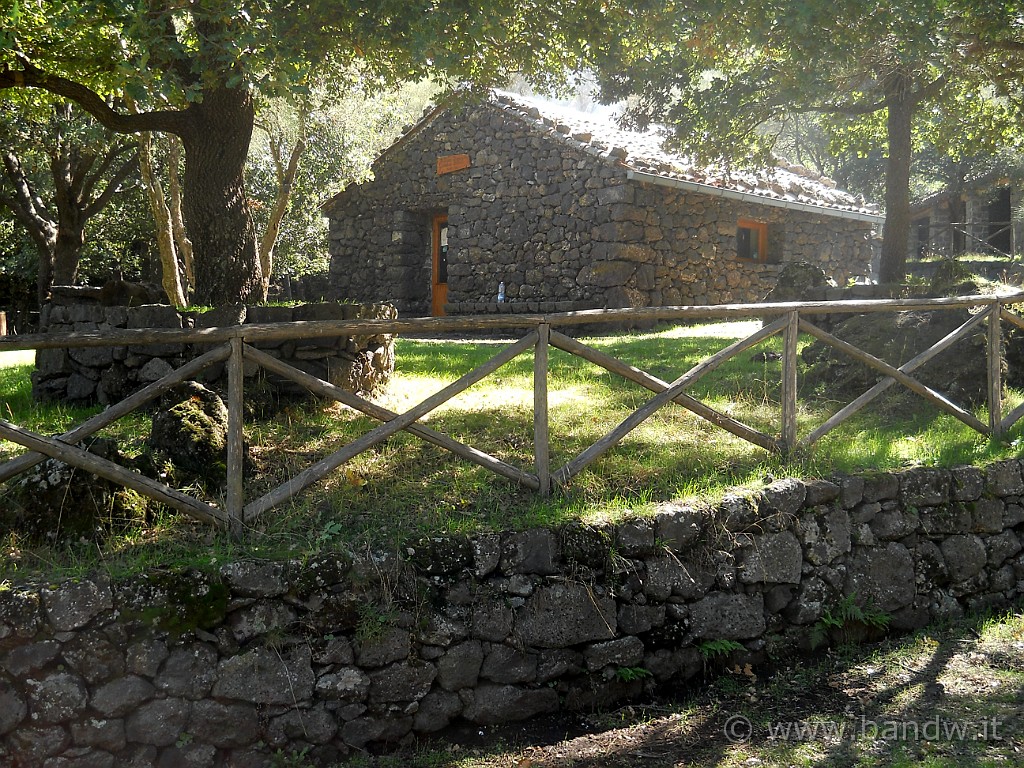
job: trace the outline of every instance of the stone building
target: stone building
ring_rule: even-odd
[[[974,175],[914,203],[911,208],[913,223],[910,240],[910,259],[937,255],[952,257],[975,253],[1012,257],[1018,253],[1024,240],[1024,223],[1021,216],[1021,203],[1024,198],[1024,168],[1002,165],[993,170]]]
[[[481,103],[467,101],[431,110],[375,161],[373,181],[350,187],[327,202],[332,289],[338,299],[388,300],[404,315],[494,312],[500,285],[504,283],[504,311],[554,312],[587,308],[708,304],[759,300],[772,287],[784,261],[800,260],[819,265],[838,282],[869,273],[872,229],[884,220],[878,213],[828,180],[794,165],[754,172],[699,168],[663,150],[659,134],[624,131],[608,121],[527,98],[495,92]]]

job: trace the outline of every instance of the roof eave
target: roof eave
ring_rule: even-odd
[[[783,200],[674,178],[627,169],[627,179],[680,189],[739,201],[812,213],[846,219],[868,222],[875,224],[883,224],[885,220],[884,215],[833,208],[795,201]]]

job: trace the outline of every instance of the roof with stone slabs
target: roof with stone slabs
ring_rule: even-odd
[[[492,89],[487,102],[547,136],[625,169],[630,179],[777,207],[800,209],[821,214],[881,223],[884,219],[877,206],[837,187],[835,182],[802,166],[779,161],[775,167],[752,170],[697,165],[688,158],[664,149],[668,134],[655,128],[645,131],[626,130],[598,114],[586,113],[553,102]],[[419,122],[408,128],[398,140],[378,157],[375,165],[384,160],[391,151],[432,123],[446,107],[428,108]],[[338,196],[323,205],[325,211],[331,208]]]

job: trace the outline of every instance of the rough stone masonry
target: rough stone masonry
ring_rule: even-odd
[[[649,687],[694,677],[705,667],[701,644],[722,639],[736,643],[728,663],[760,663],[806,650],[815,626],[844,599],[889,616],[891,630],[909,630],[971,611],[1013,604],[1024,594],[1024,482],[1020,460],[979,467],[935,468],[809,481],[781,480],[755,492],[730,494],[713,507],[665,505],[654,515],[600,527],[574,523],[559,529],[443,537],[411,542],[398,554],[321,553],[304,561],[240,561],[205,570],[153,571],[118,581],[104,575],[60,581],[5,582],[0,589],[0,764],[14,768],[83,766],[271,766],[275,755],[303,754],[315,764],[327,764],[358,750],[406,744],[420,734],[439,732],[459,719],[485,726],[557,711],[591,709],[640,695]]]
[[[34,399],[108,405],[119,401],[211,349],[209,345],[166,343],[106,347],[39,349],[32,378]],[[41,325],[46,333],[107,332],[128,329],[172,329],[220,327],[250,324],[356,320],[396,319],[395,307],[385,304],[347,304],[330,302],[292,306],[228,306],[202,312],[187,312],[168,305],[108,306],[92,303],[45,305]],[[376,334],[368,336],[347,336],[262,342],[254,345],[270,355],[353,393],[372,393],[384,387],[394,370],[394,335]],[[289,382],[267,376],[266,385],[289,394],[304,394],[304,390]],[[226,382],[225,365],[219,364],[203,374],[204,382]],[[245,374],[251,381],[258,373],[257,366],[247,365]]]

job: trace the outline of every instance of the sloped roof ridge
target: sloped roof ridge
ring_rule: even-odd
[[[879,221],[883,218],[877,206],[838,188],[835,182],[804,167],[777,160],[773,168],[755,170],[696,165],[692,160],[664,148],[667,133],[659,133],[657,128],[642,132],[623,129],[608,119],[554,103],[492,88],[485,102],[540,130],[544,135],[566,143],[593,156],[599,160],[620,167],[641,180],[731,196],[753,202],[808,209],[821,209],[822,213]],[[401,135],[375,159],[373,166],[377,166],[396,149],[432,123],[450,108],[449,104],[427,105],[417,123],[404,127]],[[326,211],[345,194],[343,189],[320,207]]]
[[[664,148],[667,136],[656,129],[642,132],[622,129],[609,120],[553,103],[494,89],[491,99],[501,107],[553,130],[556,134],[588,151],[599,150],[616,160],[618,164],[645,175],[747,194],[773,200],[859,213],[878,214],[877,207],[868,205],[861,199],[838,188],[834,181],[801,166],[778,159],[774,168],[755,170],[697,165],[687,158]]]

